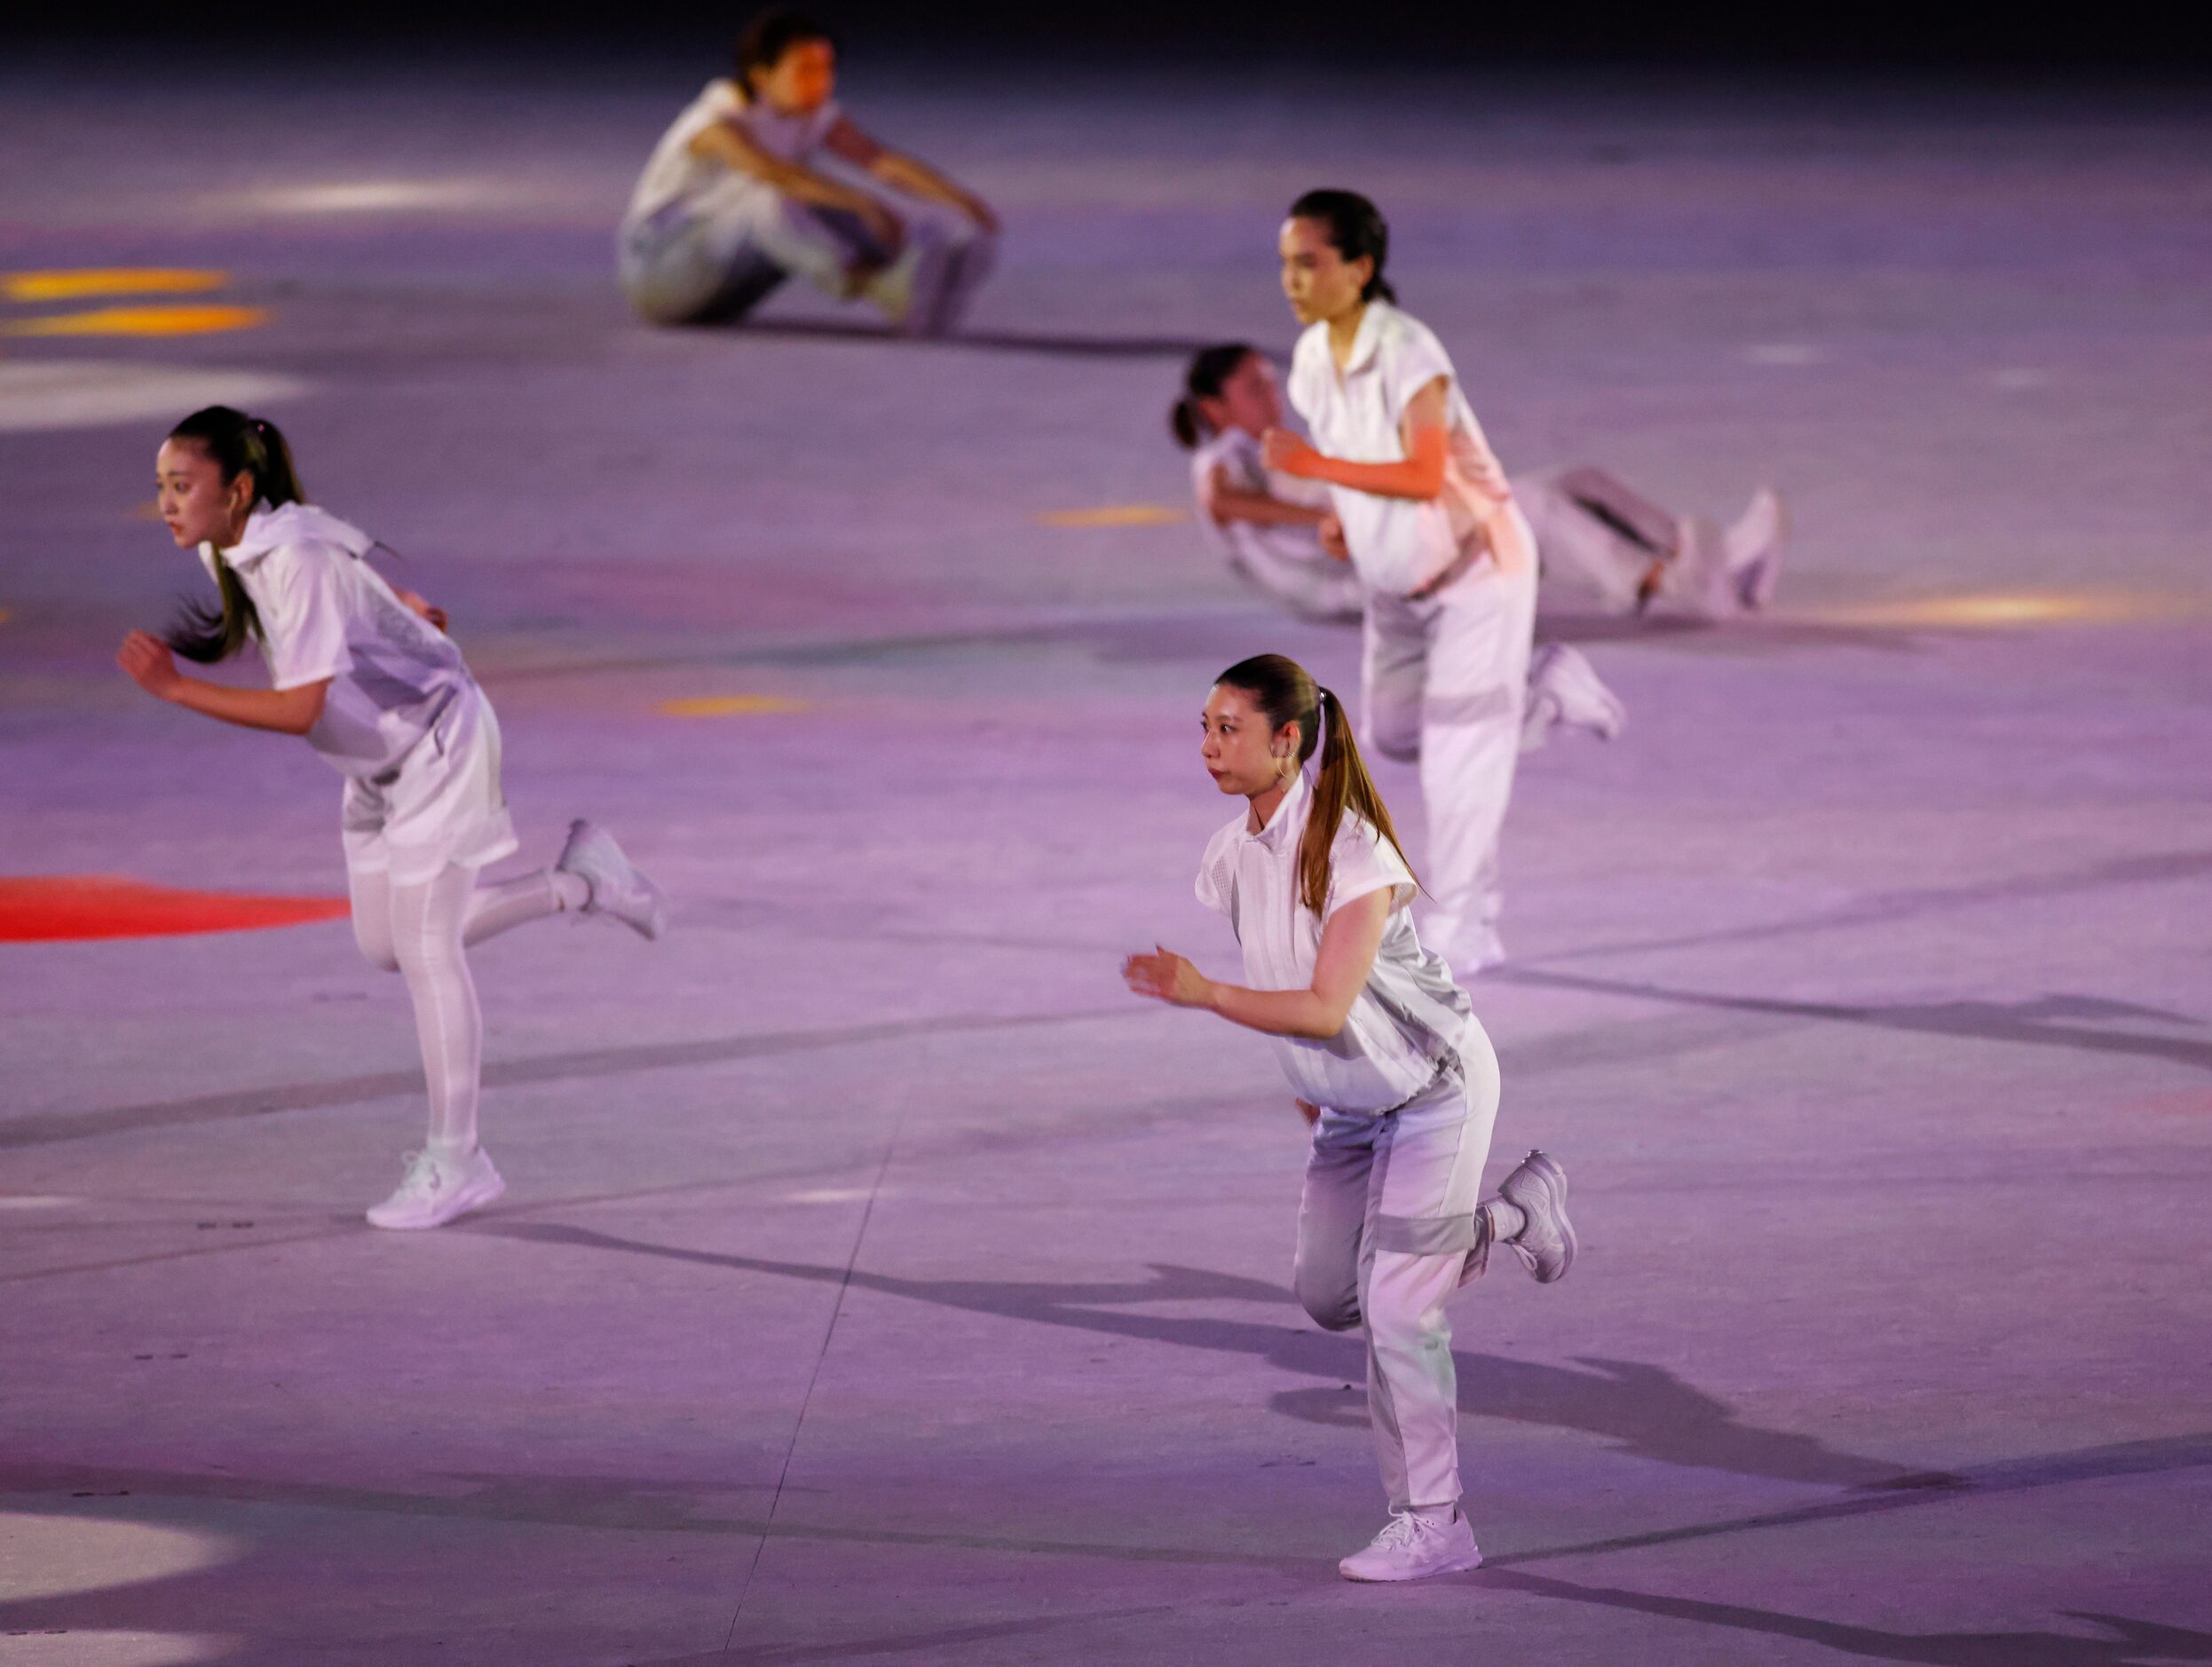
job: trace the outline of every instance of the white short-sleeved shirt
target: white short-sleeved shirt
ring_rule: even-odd
[[[1401,423],[1415,395],[1441,377],[1446,381],[1449,444],[1445,488],[1439,499],[1425,502],[1389,497],[1332,485],[1330,489],[1354,564],[1371,589],[1402,596],[1420,590],[1442,574],[1481,529],[1472,481],[1496,470],[1496,462],[1448,355],[1432,331],[1390,303],[1378,299],[1367,304],[1348,363],[1340,375],[1331,356],[1326,322],[1308,326],[1295,345],[1288,396],[1323,454],[1357,462],[1392,462],[1405,459]],[[1521,542],[1527,525],[1511,510],[1492,524],[1500,566],[1534,565],[1533,539]]]
[[[1236,489],[1316,510],[1330,507],[1329,490],[1319,483],[1268,470],[1262,463],[1260,438],[1234,427],[1216,432],[1198,447],[1192,460],[1192,485],[1200,518],[1217,540],[1231,565],[1266,593],[1304,614],[1328,618],[1356,613],[1362,604],[1357,578],[1348,564],[1329,557],[1311,527],[1216,519],[1213,502],[1218,471]]]
[[[342,774],[358,778],[376,777],[394,768],[455,700],[473,696],[476,688],[455,644],[400,601],[385,581],[360,557],[375,542],[358,529],[310,505],[292,504],[253,512],[239,544],[221,552],[255,605],[264,632],[261,646],[275,689],[282,691],[330,679],[320,718],[304,739]],[[201,561],[213,573],[217,557],[211,545],[201,546]]]
[[[842,115],[833,99],[802,116],[790,116],[749,100],[735,79],[719,78],[711,82],[663,133],[636,186],[624,222],[627,226],[677,206],[704,214],[773,188],[749,174],[691,153],[690,146],[698,136],[718,123],[736,124],[760,148],[784,162],[806,162],[813,157]]]
[[[1347,813],[1331,848],[1331,881],[1325,908],[1318,916],[1299,900],[1298,857],[1312,803],[1311,787],[1301,772],[1264,829],[1250,834],[1244,814],[1215,834],[1205,850],[1196,887],[1200,902],[1228,917],[1242,945],[1245,975],[1253,989],[1273,991],[1310,988],[1325,919],[1344,905],[1386,887],[1394,893],[1393,905],[1372,970],[1339,1035],[1326,1039],[1271,1036],[1278,1060],[1297,1096],[1330,1110],[1375,1114],[1398,1107],[1429,1085],[1442,1063],[1457,1056],[1473,1021],[1471,1003],[1441,959],[1420,944],[1410,908],[1417,888],[1397,851],[1363,818]]]

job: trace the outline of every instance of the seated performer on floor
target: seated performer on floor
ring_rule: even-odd
[[[660,138],[636,188],[619,236],[619,279],[632,306],[646,320],[660,324],[715,323],[743,317],[794,273],[832,296],[870,301],[903,333],[940,335],[956,328],[992,264],[999,225],[988,204],[923,162],[880,144],[847,117],[834,99],[837,43],[828,27],[801,12],[779,7],[757,16],[737,42],[735,76],[713,80]]]

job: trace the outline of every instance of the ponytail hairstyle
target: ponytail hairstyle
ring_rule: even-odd
[[[1319,747],[1320,759],[1312,806],[1298,852],[1299,900],[1318,917],[1325,908],[1331,881],[1331,850],[1347,811],[1365,820],[1406,860],[1391,818],[1368,771],[1340,702],[1332,691],[1318,686],[1304,668],[1284,655],[1266,654],[1241,660],[1221,674],[1215,683],[1246,692],[1274,731],[1295,723],[1300,732],[1298,762],[1301,768]]]
[[[1226,380],[1258,351],[1246,343],[1236,342],[1205,347],[1193,355],[1187,367],[1183,392],[1170,408],[1169,425],[1175,440],[1185,449],[1195,450],[1212,431],[1198,407],[1199,399],[1220,398]]]
[[[169,438],[195,444],[217,464],[225,487],[245,472],[253,478],[256,502],[275,507],[306,502],[287,442],[274,424],[220,405],[198,410],[176,425]],[[180,604],[162,637],[173,652],[199,663],[215,663],[237,652],[249,637],[260,639],[264,632],[256,608],[234,572],[218,555],[214,565],[220,596],[220,608],[187,599]]]
[[[835,33],[821,20],[798,9],[778,5],[758,13],[749,21],[735,43],[734,62],[737,82],[749,101],[754,95],[753,77],[756,72],[770,71],[794,46],[819,40],[835,49],[840,45]]]
[[[1362,194],[1340,189],[1317,189],[1304,194],[1292,206],[1289,217],[1315,219],[1328,226],[1328,241],[1347,262],[1368,257],[1373,263],[1371,275],[1361,293],[1362,301],[1379,299],[1395,303],[1395,291],[1383,277],[1388,253],[1388,224],[1374,203]]]

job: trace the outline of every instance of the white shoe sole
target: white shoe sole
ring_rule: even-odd
[[[400,1221],[378,1221],[373,1209],[365,1218],[372,1227],[387,1231],[406,1231],[426,1230],[445,1225],[463,1215],[496,1201],[506,1190],[503,1179],[494,1173],[488,1180],[472,1182],[454,1195],[438,1214],[428,1219]]]
[[[1387,1574],[1355,1572],[1343,1562],[1339,1565],[1339,1575],[1347,1581],[1362,1584],[1387,1584],[1408,1583],[1449,1574],[1469,1571],[1481,1566],[1482,1560],[1479,1548],[1467,1557],[1453,1559],[1436,1566],[1418,1570]]]

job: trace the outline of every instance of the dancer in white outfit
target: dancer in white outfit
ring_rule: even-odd
[[[1299,1226],[1295,1284],[1301,1304],[1327,1330],[1367,1329],[1371,1421],[1393,1519],[1370,1545],[1339,1565],[1347,1579],[1397,1582],[1476,1567],[1481,1557],[1459,1504],[1456,1379],[1445,1302],[1484,1268],[1490,1243],[1506,1243],[1541,1283],[1564,1276],[1576,1252],[1563,1168],[1548,1155],[1532,1151],[1489,1201],[1477,1203],[1499,1096],[1498,1063],[1465,993],[1419,938],[1409,910],[1417,886],[1335,696],[1285,657],[1264,654],[1228,668],[1213,687],[1203,714],[1202,758],[1221,792],[1244,797],[1247,807],[1209,841],[1197,881],[1199,900],[1228,916],[1242,946],[1246,987],[1211,980],[1165,946],[1127,959],[1123,975],[1133,992],[1180,1006],[1205,1008],[1269,1036],[1313,1134]]]
[[[1269,471],[1261,457],[1262,436],[1283,422],[1283,408],[1273,368],[1256,349],[1242,342],[1201,348],[1187,367],[1184,392],[1170,409],[1170,432],[1192,453],[1191,477],[1199,519],[1213,530],[1234,571],[1300,617],[1320,622],[1357,623],[1364,618],[1366,600],[1324,485]],[[1557,726],[1577,727],[1610,740],[1625,724],[1626,709],[1578,649],[1554,642],[1540,646],[1531,658],[1520,745],[1523,753],[1542,747]],[[1589,514],[1570,499],[1564,516]]]
[[[464,947],[525,922],[565,911],[607,913],[650,938],[660,935],[666,913],[660,895],[604,832],[578,820],[555,867],[496,884],[478,885],[477,871],[517,848],[500,785],[500,735],[492,708],[444,629],[445,616],[412,591],[394,590],[364,559],[374,540],[305,502],[287,446],[274,425],[219,406],[194,414],[174,430],[157,454],[158,506],[178,545],[196,549],[221,594],[220,609],[189,606],[164,639],[133,631],[118,653],[122,668],[154,697],[233,724],[303,737],[344,777],[341,822],[357,944],[375,965],[403,974],[415,1010],[431,1102],[428,1145],[408,1157],[400,1186],[367,1214],[378,1228],[433,1228],[497,1198],[505,1187],[477,1138],[483,1026]],[[238,688],[180,672],[173,655],[211,663],[235,652],[256,639],[271,672],[271,689]]]
[[[1384,277],[1388,229],[1374,204],[1349,191],[1313,191],[1295,202],[1280,234],[1283,284],[1294,312],[1307,327],[1296,344],[1289,394],[1315,443],[1278,428],[1263,441],[1263,462],[1281,473],[1326,483],[1368,598],[1363,651],[1363,733],[1387,756],[1418,762],[1429,820],[1434,946],[1465,976],[1501,960],[1497,848],[1518,756],[1535,612],[1537,556],[1534,535],[1470,407],[1451,361],[1432,332],[1396,307]]]
[[[617,249],[620,282],[639,316],[660,324],[722,322],[745,315],[794,273],[834,296],[870,300],[906,334],[939,335],[957,327],[993,263],[999,222],[985,201],[919,159],[884,146],[846,117],[835,100],[836,47],[828,28],[803,13],[778,7],[754,19],[737,43],[735,78],[715,79],[668,130],[647,162],[623,220]]]

